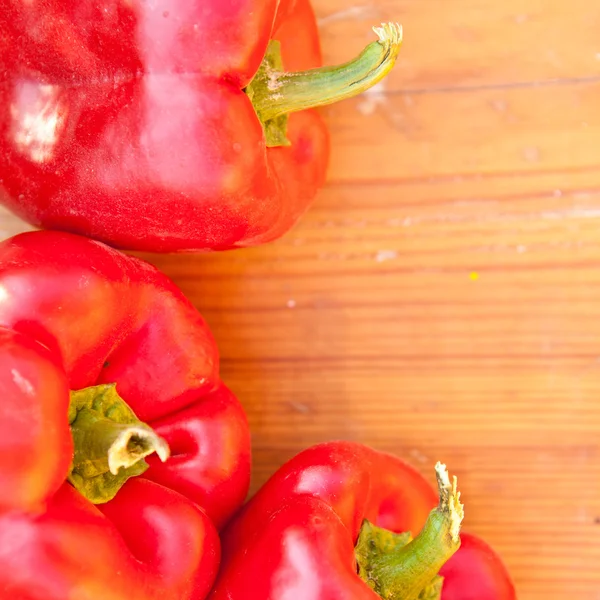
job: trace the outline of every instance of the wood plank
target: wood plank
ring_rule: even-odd
[[[446,88],[502,87],[518,84],[563,79],[568,81],[600,77],[600,46],[597,33],[600,20],[600,4],[586,0],[561,0],[550,2],[542,0],[507,0],[493,3],[483,0],[362,0],[350,3],[346,0],[320,0],[314,3],[324,39],[324,57],[331,64],[344,62],[356,53],[375,36],[369,28],[383,21],[394,21],[403,24],[404,42],[398,65],[384,84],[386,90],[431,90]]]
[[[370,181],[378,179],[410,180],[415,178],[449,176],[457,177],[504,173],[509,174],[554,170],[562,173],[567,182],[572,170],[597,169],[600,164],[600,154],[594,150],[600,147],[600,82],[486,90],[448,91],[416,94],[402,92],[385,94],[375,112],[365,115],[365,98],[352,99],[326,109],[334,132],[333,143],[338,150],[333,155],[330,171],[330,181]]]

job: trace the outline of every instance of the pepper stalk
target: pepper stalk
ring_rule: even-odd
[[[291,113],[337,102],[357,95],[365,91],[383,79],[395,64],[402,41],[402,27],[396,23],[384,23],[379,27],[372,27],[379,39],[369,44],[355,59],[340,65],[323,67],[300,72],[286,73],[283,68],[279,41],[271,40],[259,69],[245,90],[252,103],[265,132],[266,142],[269,147],[290,145],[286,137],[287,123],[287,116]]]
[[[147,425],[138,420],[135,414],[117,393],[115,384],[104,384],[72,392],[69,410],[69,423],[74,444],[74,455],[68,480],[81,494],[93,503],[98,504],[111,500],[130,477],[138,476],[148,469],[148,465],[143,458],[155,452],[164,463],[170,455],[169,445]]]
[[[360,577],[384,600],[439,600],[442,586],[442,579],[438,574],[440,569],[460,547],[460,529],[464,514],[463,506],[460,502],[460,494],[457,490],[457,481],[455,476],[451,484],[445,464],[437,463],[435,468],[439,493],[439,504],[430,514],[421,532],[413,540],[410,533],[396,533],[377,527],[368,521],[363,523],[355,549],[355,553]]]

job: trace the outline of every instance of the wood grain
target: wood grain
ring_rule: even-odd
[[[327,61],[344,61],[373,37],[369,27],[385,19],[403,22],[406,40],[399,64],[383,87],[366,96],[326,109],[334,141],[329,183],[301,224],[280,241],[267,247],[211,256],[147,256],[181,286],[207,318],[221,345],[224,376],[245,404],[252,424],[255,459],[254,489],[287,458],[308,444],[331,438],[350,438],[401,454],[430,477],[434,460],[445,460],[460,479],[466,505],[466,527],[488,539],[502,555],[515,578],[520,600],[600,599],[600,181],[600,4],[581,0],[505,0],[379,0],[353,5],[344,0],[315,0]],[[2,212],[0,232],[5,237],[26,226]]]

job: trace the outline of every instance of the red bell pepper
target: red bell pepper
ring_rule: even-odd
[[[461,554],[458,530],[462,516],[458,495],[439,474],[440,502],[436,510],[437,497],[433,489],[421,475],[398,458],[352,442],[333,442],[310,447],[281,467],[235,517],[223,532],[221,569],[210,600],[282,600],[305,598],[312,600],[363,599],[434,600],[465,600],[473,598],[504,600],[515,598],[505,593],[513,587],[505,570],[497,558],[487,573],[481,570],[481,555],[466,538],[469,549]],[[503,592],[480,597],[470,594],[469,590],[484,589],[479,584],[482,578],[495,579]],[[448,594],[444,578],[438,575],[441,566],[449,581]],[[459,556],[460,567],[451,568]],[[412,542],[410,532],[419,532]]]
[[[0,16],[4,39],[0,36],[0,198],[17,213],[37,226],[80,233],[122,248],[161,251],[223,249],[254,245],[273,240],[286,232],[307,208],[324,181],[329,151],[328,132],[319,116],[308,109],[359,94],[384,77],[396,60],[401,40],[401,28],[393,23],[375,29],[380,40],[372,43],[354,60],[338,67],[322,68],[316,20],[308,0],[158,0],[153,2],[105,0],[29,2],[5,1]]]
[[[442,600],[516,600],[516,591],[507,569],[498,556],[488,544],[479,538],[469,533],[461,533],[461,547],[453,557],[440,569],[440,575],[444,578]]]
[[[38,232],[22,234],[0,244],[0,529],[0,598],[15,600],[127,600],[205,598],[218,568],[220,548],[217,531],[243,502],[249,486],[250,442],[246,416],[238,401],[219,379],[217,347],[205,321],[174,284],[151,265],[94,241],[68,233]]]

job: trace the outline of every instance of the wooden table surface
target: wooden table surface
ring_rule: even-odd
[[[327,109],[334,145],[328,185],[299,226],[283,239],[267,247],[210,256],[148,256],[189,295],[211,324],[222,350],[223,376],[246,405],[253,430],[256,488],[283,461],[307,445],[331,438],[359,440],[402,455],[431,478],[434,460],[444,460],[459,477],[466,507],[466,528],[485,537],[502,554],[515,579],[520,600],[600,600],[600,3],[587,0],[504,0],[374,0],[354,5],[348,0],[315,0],[327,62],[343,62],[374,38],[369,26],[393,19],[404,25],[405,42],[398,65],[384,84],[370,94]],[[2,212],[0,234],[5,237],[26,227],[16,219]]]

